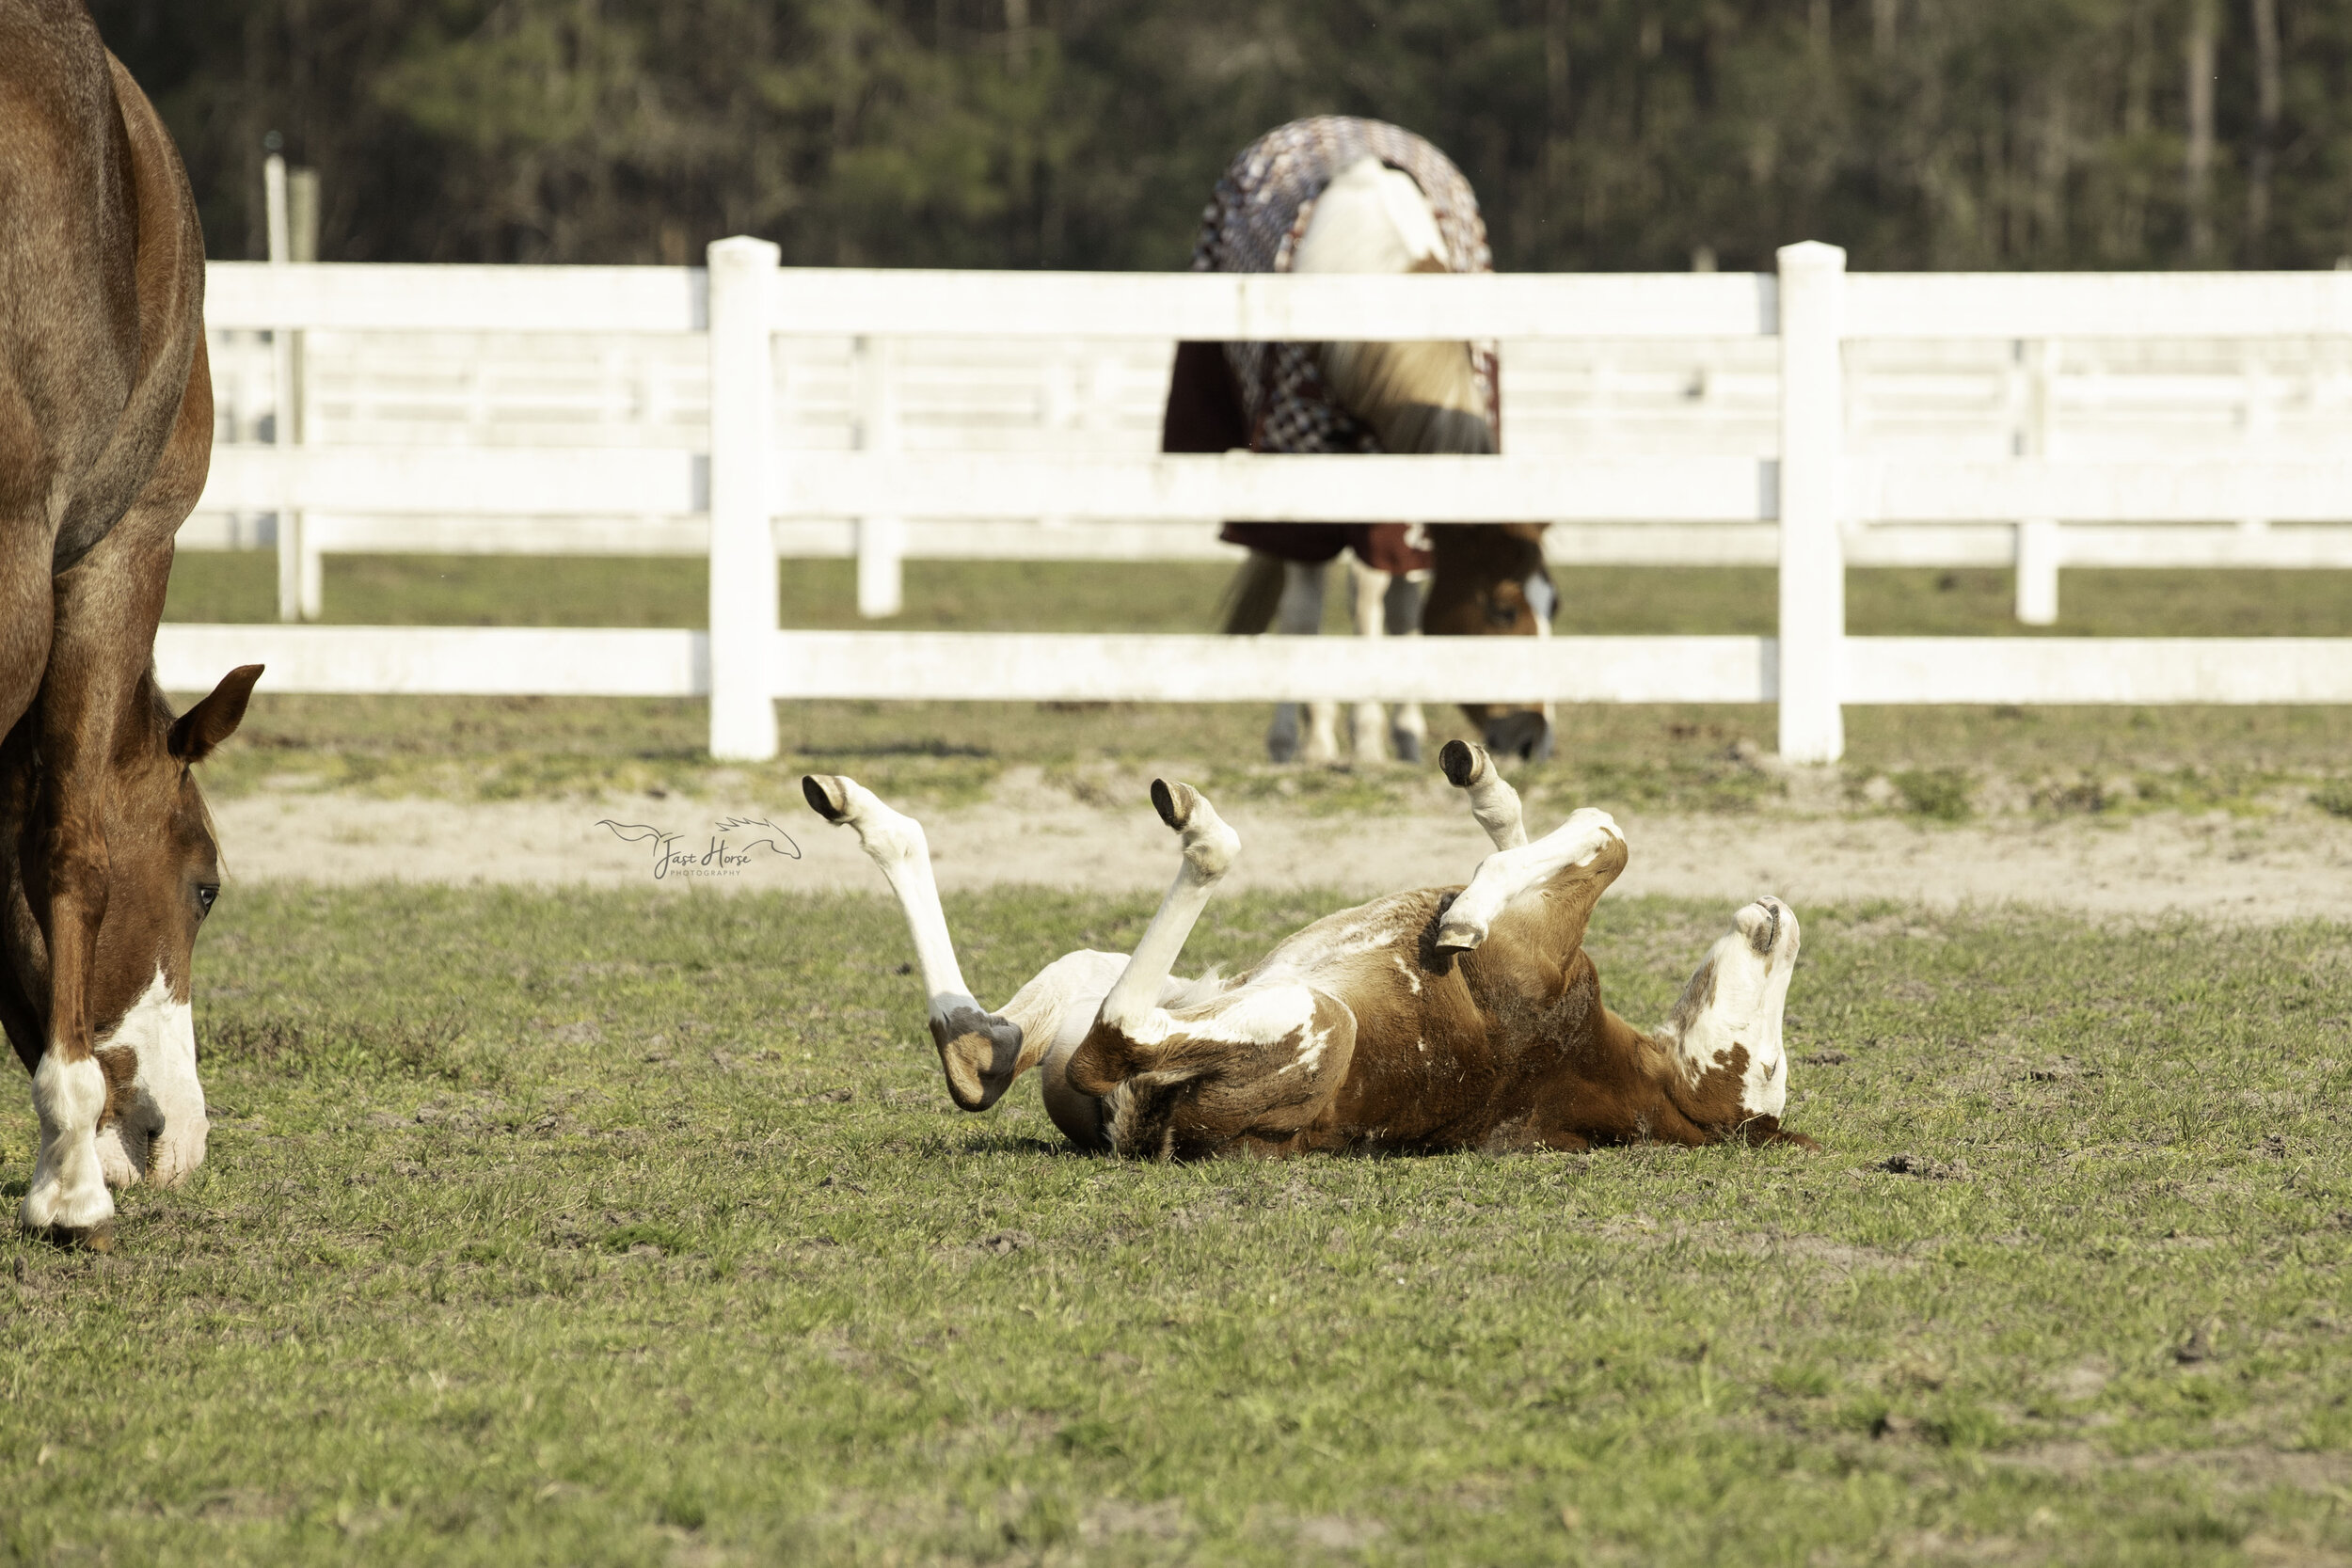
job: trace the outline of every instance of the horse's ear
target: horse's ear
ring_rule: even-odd
[[[169,754],[189,765],[203,760],[236,730],[245,714],[253,689],[265,667],[256,664],[238,667],[228,673],[212,692],[174,721],[168,736]]]

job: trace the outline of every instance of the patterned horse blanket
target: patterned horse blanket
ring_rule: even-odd
[[[1204,212],[1191,270],[1222,273],[1287,272],[1312,218],[1316,199],[1333,178],[1368,154],[1410,177],[1428,200],[1454,272],[1491,272],[1492,260],[1474,194],[1457,167],[1428,141],[1391,124],[1346,117],[1322,117],[1294,121],[1265,135],[1242,151],[1222,175]],[[1372,430],[1330,398],[1309,344],[1236,342],[1222,345],[1251,451],[1280,453],[1376,453],[1383,450]],[[1425,569],[1430,554],[1409,542],[1406,524],[1311,524],[1235,522],[1223,527],[1224,540],[1292,561],[1326,562],[1348,546],[1375,568],[1394,572]],[[1500,449],[1498,362],[1494,344],[1472,344],[1474,367]]]

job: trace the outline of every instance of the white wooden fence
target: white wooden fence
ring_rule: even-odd
[[[1845,345],[1846,454],[1851,458],[2278,458],[2333,455],[2352,424],[2352,338],[1861,339]],[[561,332],[213,330],[216,425],[223,443],[292,440],[336,447],[561,447],[708,451],[708,352],[699,334],[623,334],[581,325]],[[1123,456],[1154,452],[1172,343],[1167,340],[795,337],[779,345],[777,440],[789,449]],[[1777,339],[1727,339],[1515,341],[1503,359],[1504,449],[1517,456],[1771,458],[1779,450]],[[1851,565],[2017,565],[2020,618],[2054,623],[2060,562],[2080,566],[2352,566],[2352,523],[2270,528],[2268,518],[2110,526],[1991,518],[1944,525],[1848,517],[1843,544]],[[616,514],[532,517],[306,513],[279,530],[275,515],[199,513],[181,531],[183,549],[281,544],[281,619],[316,619],[321,613],[324,552],[707,554],[707,517]],[[779,517],[774,531],[782,557],[855,557],[860,610],[888,616],[900,608],[900,559],[1231,561],[1210,520],[1114,521],[1057,515],[1032,519]],[[1760,564],[1777,561],[1778,531],[1771,522],[1554,522],[1546,547],[1558,563]]]
[[[1776,276],[1298,277],[779,270],[774,246],[739,238],[712,245],[708,269],[335,266],[215,268],[207,313],[216,326],[265,330],[707,333],[709,451],[220,447],[202,509],[215,512],[528,518],[571,515],[708,519],[709,632],[167,626],[158,646],[167,686],[207,686],[228,663],[263,657],[277,690],[709,694],[715,756],[772,757],[775,697],[958,697],[1006,700],[1779,701],[1781,752],[1793,761],[1836,758],[1845,702],[2352,702],[2352,640],[1854,639],[1844,635],[1845,533],[1858,520],[1929,532],[2020,518],[2021,556],[2059,530],[2205,523],[2261,518],[2271,539],[2352,517],[2352,459],[1848,457],[1843,384],[1846,345],[1884,339],[2280,338],[2352,335],[2352,275],[1851,275],[1830,245],[1788,246]],[[1777,340],[1780,454],[1607,459],[1079,455],[793,450],[775,443],[775,337],[957,338]],[[1454,521],[1543,517],[1611,527],[1771,526],[1778,542],[1781,636],[1403,641],[1369,645],[1311,640],[795,632],[777,629],[776,526],[810,517],[978,519],[1057,515],[1134,524],[1225,516],[1327,520],[1399,515]],[[2333,561],[2332,534],[2312,532],[2312,562]]]

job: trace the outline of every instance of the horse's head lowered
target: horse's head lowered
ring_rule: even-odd
[[[38,712],[28,713],[0,747],[0,865],[6,879],[0,914],[0,1022],[28,1069],[36,1064],[48,1039],[50,866],[62,843],[99,838],[106,889],[87,991],[92,1041],[107,1085],[98,1148],[109,1182],[176,1181],[203,1161],[209,1126],[198,1068],[191,1006],[192,956],[197,935],[220,889],[221,856],[193,768],[236,730],[262,667],[249,664],[230,672],[212,693],[176,718],[150,674],[119,726],[97,822],[76,820],[52,787],[37,744]]]

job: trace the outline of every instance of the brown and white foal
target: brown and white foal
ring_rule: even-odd
[[[1180,981],[1170,972],[1187,936],[1239,849],[1239,838],[1195,788],[1154,782],[1152,802],[1183,845],[1178,877],[1131,956],[1080,950],[1053,962],[992,1014],[963,984],[934,885],[923,829],[844,776],[804,779],[809,803],[830,821],[852,828],[902,902],[930,995],[930,1024],[954,1101],[968,1111],[992,1105],[1025,1069],[1040,1066],[1048,1115],[1079,1148],[1152,1158],[1321,1151],[1571,1148],[1646,1139],[1693,1146],[1736,1139],[1812,1142],[1780,1128],[1788,1074],[1781,1019],[1801,938],[1794,911],[1770,895],[1739,910],[1656,1032],[1640,1033],[1603,1005],[1597,969],[1581,943],[1595,903],[1627,863],[1627,842],[1607,813],[1582,808],[1545,838],[1528,841],[1518,799],[1483,750],[1454,741],[1439,761],[1495,845],[1466,886],[1402,892],[1324,918],[1292,936],[1239,977]]]

